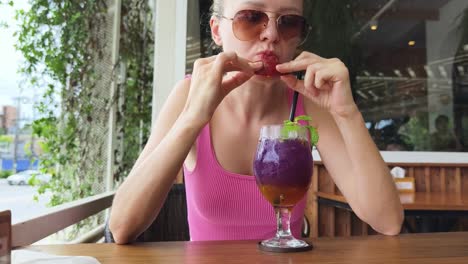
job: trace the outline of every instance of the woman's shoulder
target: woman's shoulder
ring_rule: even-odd
[[[187,98],[189,93],[190,85],[190,79],[185,78],[178,81],[174,86],[169,95],[165,101],[158,114],[154,128],[156,130],[162,130],[166,131],[170,128],[182,112],[186,103]]]
[[[178,81],[173,88],[168,97],[166,101],[166,104],[172,105],[176,105],[177,109],[181,110],[184,105],[189,93],[191,80],[190,78],[185,78],[183,79]]]
[[[191,79],[191,75],[186,75],[184,78],[184,79],[179,80],[174,87],[174,90],[177,90],[179,92],[184,92],[184,91],[188,94],[189,89],[190,87]]]

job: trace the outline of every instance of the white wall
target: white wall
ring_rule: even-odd
[[[187,0],[155,0],[155,42],[154,68],[153,99],[152,119],[153,124],[161,108],[173,87],[178,81],[184,78],[185,72],[186,41],[187,21]]]
[[[439,21],[426,21],[426,46],[427,62],[430,63],[435,61],[452,57],[455,55],[461,37],[459,27],[463,12],[468,6],[468,1],[464,0],[451,0],[439,10]],[[435,118],[440,114],[448,116],[453,125],[453,91],[451,82],[443,85],[437,84],[434,79],[429,79],[427,84],[428,86],[428,106],[431,112],[429,114],[429,129],[431,133],[435,131],[434,122]],[[442,65],[446,71],[450,82],[452,77],[452,64],[450,59],[446,62],[437,63],[431,68],[435,72],[439,72],[438,66]]]

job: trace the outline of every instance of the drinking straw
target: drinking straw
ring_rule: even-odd
[[[292,104],[291,107],[289,120],[293,123],[295,115],[297,103],[299,93],[296,91],[294,91]],[[301,71],[296,74],[296,76],[298,80],[302,80],[303,78],[303,72]]]
[[[293,101],[291,107],[289,120],[292,122],[294,121],[295,114],[297,102],[298,96],[299,95],[297,91],[294,91],[293,97]]]

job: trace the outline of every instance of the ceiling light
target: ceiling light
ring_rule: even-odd
[[[369,99],[367,95],[365,95],[362,91],[358,90],[357,93],[358,94],[363,98],[367,100]]]
[[[457,67],[459,74],[463,76],[464,74],[464,67],[462,65],[458,65]]]
[[[445,78],[449,77],[448,76],[446,71],[444,67],[444,66],[441,65],[439,66],[438,67],[441,77],[442,76]]]
[[[414,40],[410,40],[408,43],[409,46],[414,46],[416,42]]]
[[[378,24],[377,20],[374,20],[370,21],[370,28],[372,31],[376,31],[378,28]]]
[[[397,69],[394,70],[395,75],[399,76],[397,77],[402,77],[402,76],[401,72]]]
[[[415,79],[416,75],[414,71],[411,67],[408,67],[407,70],[409,74],[413,79],[414,77]]]
[[[434,75],[430,67],[428,66],[424,66],[424,68],[428,77],[433,78],[434,76]]]
[[[374,92],[375,91],[370,90],[372,91],[367,92],[371,95],[372,95],[374,101],[378,100],[379,99],[379,95],[378,97]]]

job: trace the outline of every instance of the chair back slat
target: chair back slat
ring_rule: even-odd
[[[9,211],[4,211],[0,212],[0,263],[3,263],[3,261],[8,261],[10,257],[11,249],[11,229],[12,231],[11,224],[11,211],[7,210]]]

